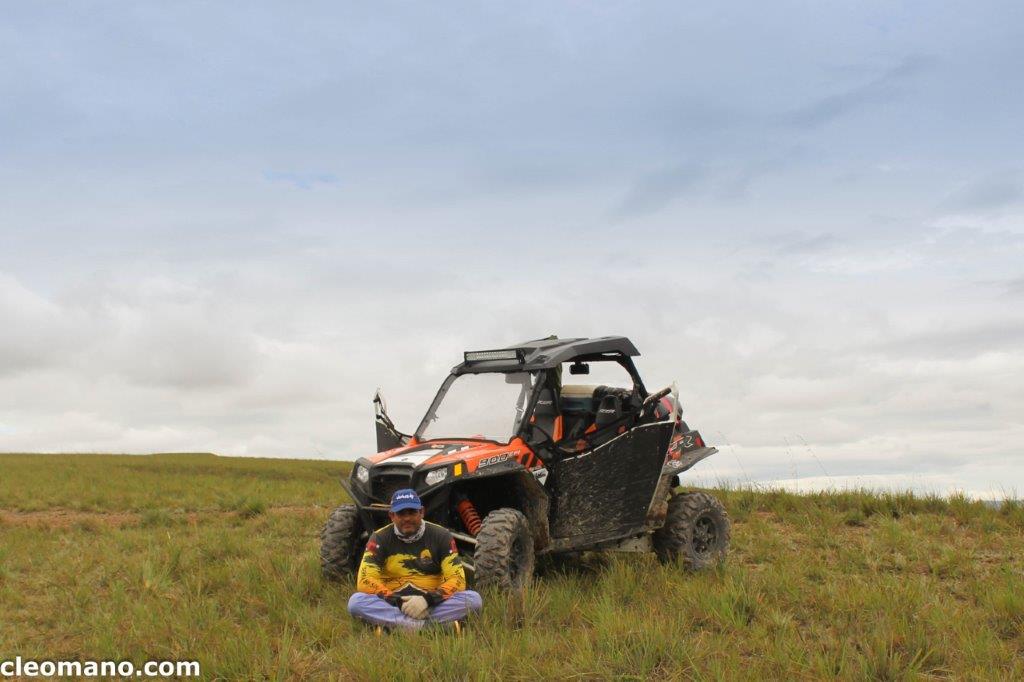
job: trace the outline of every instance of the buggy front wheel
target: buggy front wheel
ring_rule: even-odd
[[[532,577],[535,561],[533,539],[527,519],[520,511],[510,508],[501,508],[487,514],[476,537],[477,543],[474,553],[474,576],[476,587],[495,587],[505,590],[522,590]]]
[[[320,558],[322,574],[325,579],[336,581],[354,576],[357,570],[365,542],[365,532],[360,521],[356,507],[350,504],[343,504],[333,510],[321,532]]]

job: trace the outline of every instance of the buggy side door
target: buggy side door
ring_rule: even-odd
[[[659,481],[674,424],[669,420],[637,426],[591,450],[553,462],[549,467],[548,489],[551,495],[551,535],[562,549],[583,547],[595,543],[627,537],[643,532],[647,515]]]

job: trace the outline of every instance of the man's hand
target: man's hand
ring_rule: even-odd
[[[421,620],[426,618],[429,610],[427,600],[421,596],[407,596],[403,598],[403,603],[401,609],[404,614],[411,618]]]

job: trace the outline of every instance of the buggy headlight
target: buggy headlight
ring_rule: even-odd
[[[424,480],[427,485],[433,485],[439,483],[447,478],[448,474],[448,470],[447,467],[443,467],[431,471],[427,473]]]
[[[359,465],[356,467],[355,476],[356,480],[364,484],[368,483],[369,477],[369,471],[365,466]]]

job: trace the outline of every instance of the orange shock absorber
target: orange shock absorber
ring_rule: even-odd
[[[456,510],[460,517],[464,525],[472,536],[476,536],[479,532],[482,526],[482,522],[478,513],[472,503],[468,498],[464,498],[456,504]]]

